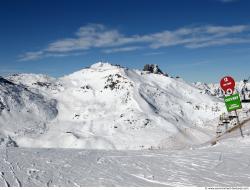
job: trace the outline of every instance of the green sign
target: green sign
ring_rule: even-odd
[[[242,107],[240,97],[238,93],[236,94],[234,94],[230,96],[226,96],[224,99],[228,112],[233,111],[239,109],[243,108]]]

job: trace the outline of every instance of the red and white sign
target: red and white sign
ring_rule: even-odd
[[[220,85],[224,92],[228,94],[233,94],[233,93],[235,86],[235,81],[232,77],[228,76],[224,77],[223,77],[220,82]]]

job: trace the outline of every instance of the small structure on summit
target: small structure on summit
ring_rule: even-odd
[[[144,66],[143,71],[148,71],[146,72],[157,74],[161,74],[167,76],[168,76],[166,73],[162,72],[158,65],[156,64],[147,64],[145,65]]]

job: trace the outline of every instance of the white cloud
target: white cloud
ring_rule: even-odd
[[[205,31],[207,31],[207,33],[215,34],[220,36],[224,36],[230,34],[238,33],[246,31],[250,29],[248,25],[238,25],[229,27],[217,26],[209,26],[205,28]]]
[[[22,55],[20,55],[18,61],[22,62],[23,61],[28,61],[37,60],[42,58],[51,57],[62,57],[73,56],[77,56],[85,54],[85,52],[77,52],[61,53],[54,53],[46,52],[46,53],[43,51],[40,51],[36,52],[28,52]]]
[[[250,32],[250,27],[247,25],[237,25],[235,26],[231,26],[227,27],[221,26],[208,26],[188,28],[181,28],[177,30],[173,31],[166,31],[156,34],[152,35],[154,39],[150,45],[151,48],[157,49],[163,47],[173,46],[178,45],[183,45],[184,47],[191,48],[205,47],[219,45],[223,45],[239,43],[243,43],[246,39],[245,39],[240,36],[245,35],[244,32]]]
[[[39,51],[35,52],[27,52],[24,54],[19,56],[19,61],[27,61],[40,59],[43,55],[45,53],[42,51]]]
[[[105,53],[110,53],[125,52],[138,50],[143,48],[144,47],[136,46],[127,46],[129,47],[124,47],[118,48],[106,49],[102,51]]]
[[[107,53],[113,53],[131,51],[147,48],[150,49],[155,49],[164,48],[172,46],[182,46],[188,48],[201,48],[215,46],[234,44],[250,43],[250,25],[217,26],[209,25],[202,26],[184,27],[174,30],[167,30],[144,35],[133,35],[129,36],[121,33],[117,30],[108,28],[106,26],[99,24],[90,24],[79,28],[74,37],[57,40],[51,43],[45,48],[41,50],[32,52],[28,52],[20,56],[20,61],[26,61],[38,59],[45,57],[58,56],[65,56],[72,55],[72,53],[86,52],[86,50],[95,49],[101,49],[102,52]]]
[[[84,50],[89,49],[95,47],[107,47],[115,45],[118,41],[119,39],[123,38],[121,34],[116,30],[111,30],[105,29],[107,28],[102,25],[98,25],[90,24],[92,25],[88,25],[85,27],[81,27],[76,34],[76,38],[69,38],[56,41],[48,45],[48,47],[45,51],[52,52],[66,52],[80,50]]]
[[[219,39],[217,40],[204,42],[198,43],[191,43],[187,45],[186,46],[186,47],[191,48],[200,48],[212,46],[226,45],[231,44],[241,44],[250,43],[250,39],[246,39],[236,38],[232,39],[228,38],[222,38],[224,39]]]

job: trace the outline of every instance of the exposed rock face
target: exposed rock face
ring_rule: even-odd
[[[161,74],[167,76],[168,76],[168,75],[161,71],[161,70],[157,64],[147,64],[145,65],[144,66],[144,67],[143,71],[147,71],[151,73],[157,74]]]

